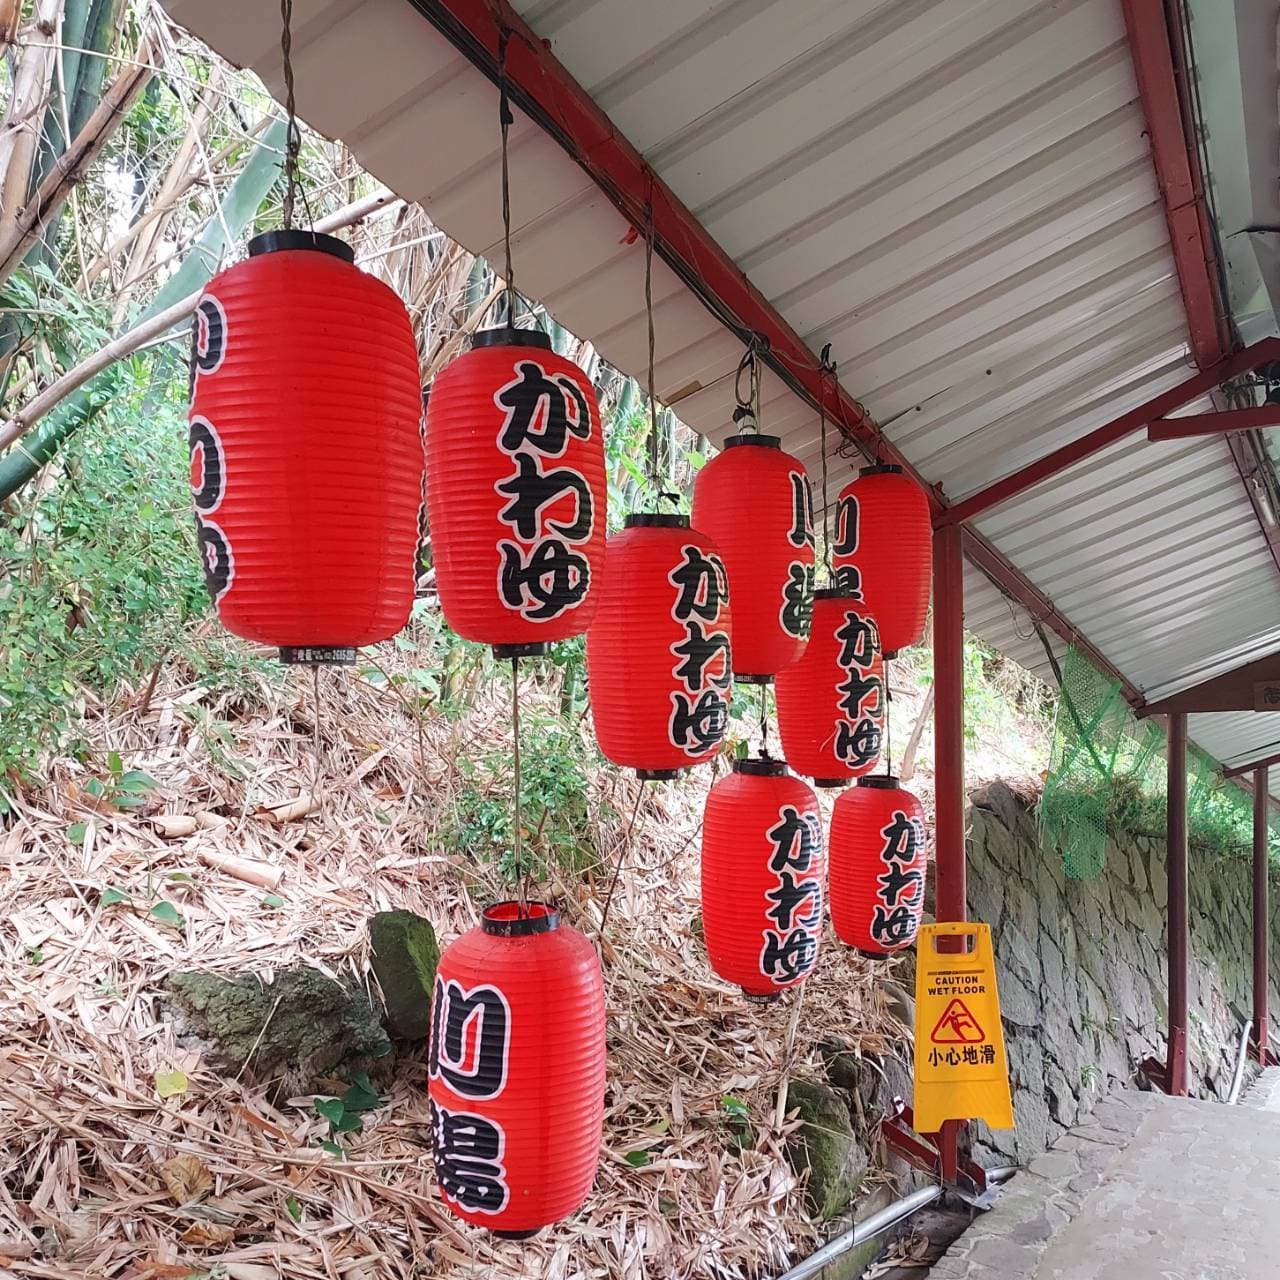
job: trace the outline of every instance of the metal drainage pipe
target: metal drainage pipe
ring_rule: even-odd
[[[1228,1105],[1233,1105],[1238,1103],[1243,1081],[1244,1072],[1252,1029],[1252,1020],[1246,1020],[1242,1025],[1242,1030],[1231,1087],[1226,1101]]]
[[[828,1265],[844,1254],[873,1238],[891,1229],[942,1196],[945,1189],[938,1184],[918,1190],[875,1213],[829,1242],[782,1275],[778,1280],[804,1280],[817,1275]],[[1017,1172],[1017,1166],[1006,1166],[987,1171],[987,1183],[1001,1184]]]

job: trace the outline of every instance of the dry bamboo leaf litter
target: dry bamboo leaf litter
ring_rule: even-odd
[[[490,1274],[536,1277],[751,1277],[776,1275],[819,1240],[785,1153],[779,1089],[788,1071],[814,1072],[817,1040],[833,1034],[872,1054],[903,1042],[872,967],[828,937],[798,1015],[794,996],[761,1010],[714,977],[691,927],[698,910],[697,844],[708,772],[644,793],[601,945],[605,959],[610,1054],[605,1136],[596,1188],[580,1214],[525,1244],[498,1241],[451,1218],[435,1196],[422,1052],[400,1058],[393,1083],[338,1159],[320,1147],[329,1131],[306,1097],[272,1104],[269,1083],[218,1076],[184,1040],[159,992],[173,968],[262,975],[301,961],[332,975],[368,975],[367,917],[402,907],[431,918],[443,943],[475,924],[483,900],[504,895],[499,871],[445,844],[442,816],[465,784],[459,762],[480,743],[499,750],[508,735],[504,694],[475,687],[465,716],[412,719],[398,694],[350,673],[322,673],[321,754],[316,758],[310,674],[219,691],[172,663],[139,715],[140,690],[125,689],[86,723],[93,762],[113,751],[160,784],[141,810],[95,804],[86,784],[104,770],[58,757],[43,788],[18,794],[0,839],[0,1026],[0,1269],[17,1277],[269,1277],[469,1280]],[[593,938],[639,784],[601,766],[586,797],[602,864],[584,876],[552,869],[543,888]],[[748,1105],[752,1139],[739,1151],[724,1104],[727,1095]],[[277,876],[271,901],[240,864]],[[387,645],[377,656],[385,671],[410,660]],[[528,680],[525,699],[535,708],[544,696]]]

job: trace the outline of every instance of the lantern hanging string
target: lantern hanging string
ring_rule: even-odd
[[[757,337],[753,334],[735,372],[734,391],[736,405],[733,416],[734,422],[740,434],[746,432],[748,420],[753,431],[759,431],[758,414],[758,376]],[[745,398],[742,391],[742,377],[745,371],[748,376],[747,393]]]
[[[884,675],[884,699],[885,697],[883,734],[884,742],[883,752],[885,763],[885,772],[890,778],[893,774],[891,748],[891,708],[892,696],[888,669],[886,664]]]
[[[819,404],[820,418],[821,464],[821,486],[823,509],[824,564],[829,585],[834,585],[832,562],[833,519],[829,498],[829,475],[827,441],[827,422],[825,410],[825,394],[828,377],[833,380],[837,369],[830,356],[831,344],[827,343],[822,349],[820,357]]]
[[[760,686],[760,716],[761,750],[762,757],[767,756],[768,752],[769,723],[768,716],[768,685],[763,682]]]
[[[296,197],[299,191],[298,170],[302,139],[300,127],[297,119],[294,74],[292,62],[292,22],[293,0],[281,0],[281,19],[282,23],[281,46],[282,68],[286,97],[287,128],[284,155],[285,189],[282,204],[282,223],[285,230],[293,229]],[[307,206],[308,222],[314,221]],[[302,190],[303,202],[307,203],[306,192]]]
[[[654,236],[654,224],[652,202],[652,174],[649,180],[650,193],[646,204],[645,273],[645,301],[647,320],[648,354],[648,393],[650,416],[650,427],[648,447],[649,480],[655,494],[655,506],[660,504],[663,488],[660,472],[657,405],[655,390],[655,328],[652,289],[652,267]]]
[[[512,839],[513,865],[518,887],[518,902],[521,919],[526,916],[529,896],[529,869],[524,860],[522,821],[522,777],[519,682],[519,657],[511,657],[512,688],[513,780]]]
[[[500,28],[498,43],[498,75],[501,146],[501,198],[504,244],[504,278],[508,325],[514,328],[516,292],[512,258],[509,165],[509,130],[514,120],[510,107],[506,69],[507,49],[511,30],[504,24]]]
[[[612,902],[624,864],[632,849],[639,808],[645,785],[642,781],[638,786],[635,800],[628,825],[613,873],[602,910],[601,919],[597,934],[597,948],[602,950],[602,941]]]

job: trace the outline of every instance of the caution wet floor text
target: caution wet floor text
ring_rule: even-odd
[[[989,925],[982,924],[942,923],[921,926],[917,955],[914,1126],[919,1133],[935,1133],[947,1119],[983,1119],[994,1128],[1011,1128],[1013,1121],[1006,1055],[1002,1031]],[[954,939],[955,952],[941,953],[938,948],[939,938]]]

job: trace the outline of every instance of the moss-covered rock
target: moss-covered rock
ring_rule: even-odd
[[[190,1029],[204,1043],[205,1061],[216,1070],[233,1076],[244,1070],[259,1080],[278,1080],[284,1093],[332,1091],[333,1081],[348,1079],[355,1072],[376,1070],[380,1059],[388,1060],[392,1047],[366,993],[360,988],[348,989],[314,968],[300,965],[278,971],[270,985],[253,973],[226,976],[196,971],[180,971],[170,974],[163,985]]]
[[[788,1082],[787,1110],[797,1114],[801,1124],[786,1144],[788,1157],[796,1172],[807,1177],[806,1192],[811,1212],[821,1220],[830,1219],[847,1209],[863,1180],[867,1169],[867,1157],[855,1135],[848,1107],[833,1088],[813,1081],[793,1080]]]
[[[429,1032],[431,995],[440,953],[435,931],[430,921],[406,909],[377,913],[370,919],[369,930],[372,952],[372,967],[382,992],[387,1028],[394,1037],[410,1040],[425,1039]]]

